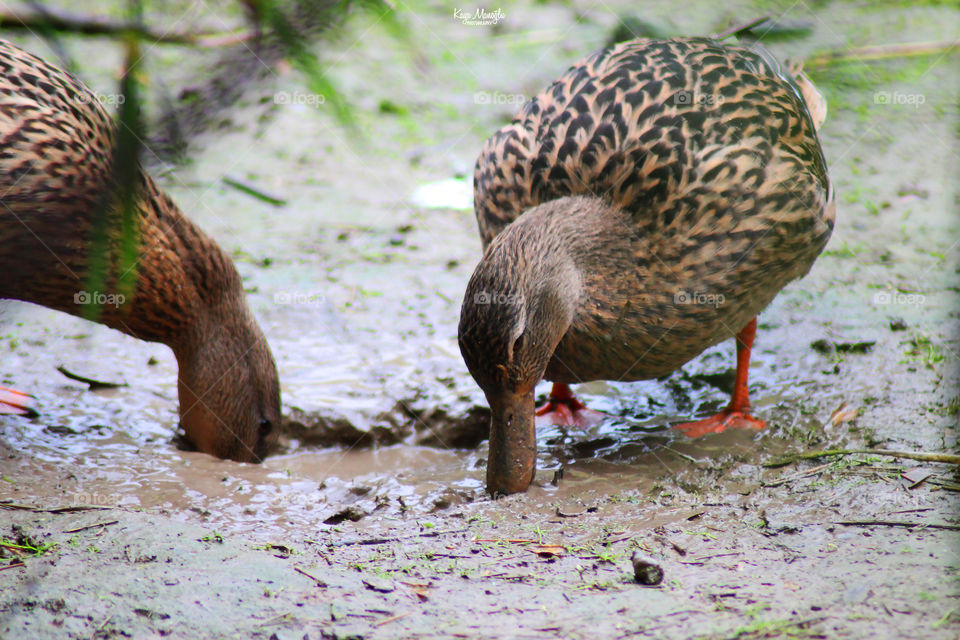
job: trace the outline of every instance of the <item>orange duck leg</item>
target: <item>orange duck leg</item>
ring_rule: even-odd
[[[695,438],[711,433],[720,433],[729,427],[740,428],[747,428],[759,430],[765,428],[765,422],[750,415],[750,409],[748,383],[748,372],[751,350],[756,331],[757,323],[755,317],[740,332],[736,337],[737,343],[737,367],[735,387],[729,405],[716,415],[697,421],[675,425],[674,428],[683,431],[688,437]]]
[[[0,387],[0,414],[13,415],[22,415],[30,417],[34,417],[39,414],[32,406],[32,396],[16,390],[3,387]]]
[[[604,413],[590,409],[578,400],[568,385],[564,383],[554,383],[546,404],[536,410],[536,424],[566,425],[584,427],[599,423],[606,417]]]

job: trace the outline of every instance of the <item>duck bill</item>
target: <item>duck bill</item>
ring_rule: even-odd
[[[533,480],[535,473],[536,447],[534,394],[532,390],[526,394],[509,394],[496,398],[489,398],[492,415],[489,442],[489,453],[487,471],[487,491],[493,495],[504,495],[525,491]]]

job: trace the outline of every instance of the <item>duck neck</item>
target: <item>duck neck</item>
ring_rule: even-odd
[[[525,341],[538,355],[531,363],[536,370],[536,379],[541,378],[558,344],[573,322],[581,298],[581,274],[571,256],[559,247],[555,247],[541,253],[531,248],[529,257],[538,261],[531,271],[531,278],[523,284],[523,296],[526,309],[525,325],[523,335]]]
[[[507,290],[515,289],[522,305],[521,325],[513,330],[523,337],[524,357],[522,361],[525,370],[519,373],[519,379],[540,380],[558,344],[570,327],[580,306],[583,292],[583,274],[576,258],[580,240],[577,236],[577,222],[570,217],[576,215],[578,199],[565,198],[531,209],[501,233],[488,249],[488,260],[493,273],[500,274],[508,281]]]
[[[149,181],[149,190],[144,198],[137,283],[133,301],[127,310],[128,316],[118,328],[139,338],[169,344],[176,352],[192,349],[193,344],[211,331],[230,331],[233,324],[250,321],[240,278],[232,261],[214,240],[183,215],[170,198]]]

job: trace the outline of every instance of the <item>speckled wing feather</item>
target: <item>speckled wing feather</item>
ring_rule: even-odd
[[[799,86],[763,48],[722,44],[706,38],[663,41],[635,40],[592,54],[524,106],[513,122],[488,140],[477,161],[474,178],[476,214],[484,246],[527,209],[558,197],[592,194],[630,213],[643,232],[688,232],[700,226],[731,232],[769,233],[772,224],[752,224],[747,218],[760,215],[787,234],[808,243],[815,256],[828,239],[833,222],[826,165]]]
[[[82,210],[95,205],[109,176],[113,139],[111,118],[93,93],[72,76],[4,41],[0,41],[0,199],[9,211],[33,211],[40,205],[47,211],[54,209]],[[78,165],[82,161],[85,173],[81,176],[78,172]]]

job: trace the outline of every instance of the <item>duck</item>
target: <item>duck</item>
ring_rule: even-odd
[[[482,390],[491,410],[486,485],[493,496],[525,491],[536,477],[536,422],[589,423],[590,414],[568,385],[593,380],[635,381],[665,377],[713,345],[736,338],[736,382],[729,405],[718,414],[675,426],[692,438],[734,428],[761,429],[765,423],[751,414],[747,373],[758,317],[785,285],[807,273],[829,239],[835,222],[835,196],[816,129],[825,115],[826,103],[798,65],[784,66],[762,45],[702,38],[636,39],[598,51],[578,63],[523,106],[512,122],[486,140],[474,169],[474,207],[484,252],[466,287],[458,327],[458,343],[468,371]],[[546,406],[535,407],[535,386],[542,380],[554,382]]]
[[[276,440],[281,410],[278,372],[270,347],[248,306],[240,276],[227,253],[179,209],[142,168],[136,180],[136,224],[139,234],[135,287],[128,299],[115,291],[86,291],[91,266],[95,225],[106,219],[111,255],[116,255],[120,233],[115,181],[111,172],[116,126],[96,94],[75,77],[6,41],[0,41],[0,269],[0,298],[20,300],[82,317],[88,302],[102,300],[98,322],[136,338],[168,345],[176,358],[179,420],[188,441],[202,453],[243,462],[260,462]],[[2,399],[7,414],[27,412],[25,394],[6,389]]]

